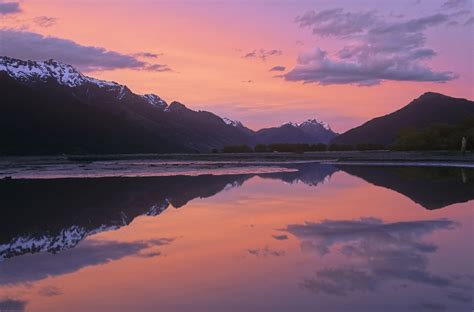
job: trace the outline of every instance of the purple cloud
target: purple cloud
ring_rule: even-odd
[[[49,27],[54,25],[57,23],[58,19],[56,18],[45,16],[40,16],[35,18],[34,17],[33,21],[35,24],[41,27]]]
[[[171,71],[171,70],[167,65],[161,64],[152,64],[145,66],[145,70],[157,72],[162,72]]]
[[[0,1],[0,15],[4,15],[16,13],[21,12],[21,10],[20,6],[18,2],[4,2]]]
[[[277,65],[279,66],[275,66],[270,69],[270,71],[285,71],[286,69],[286,67],[284,66]]]
[[[107,50],[105,48],[92,46],[85,46],[71,40],[48,36],[44,36],[37,33],[7,29],[0,29],[0,55],[10,56],[15,58],[40,61],[53,58],[72,65],[83,71],[97,71],[119,69],[125,69],[145,70],[157,72],[170,71],[169,66],[161,64],[152,64],[142,61],[131,55],[123,54],[119,52]]]
[[[287,81],[301,81],[305,83],[317,83],[322,85],[337,84],[376,85],[385,80],[400,81],[418,81],[445,82],[458,78],[454,73],[447,71],[435,71],[422,62],[437,55],[435,51],[425,47],[426,38],[424,32],[429,28],[449,23],[451,16],[446,14],[436,14],[414,19],[390,21],[379,16],[374,11],[353,13],[338,9],[319,11],[310,11],[295,20],[303,27],[310,27],[314,34],[343,40],[350,39],[351,43],[336,52],[334,56],[329,56],[327,52],[318,47],[308,52],[299,54],[297,66],[282,76]]]
[[[443,3],[442,8],[447,9],[452,9],[460,7],[466,6],[469,4],[470,0],[448,0]]]
[[[269,57],[273,56],[277,56],[282,55],[282,51],[277,49],[268,50],[262,49],[258,49],[260,50],[254,50],[243,55],[243,58],[258,58],[264,61]]]

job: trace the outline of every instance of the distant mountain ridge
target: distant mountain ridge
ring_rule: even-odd
[[[271,143],[289,143],[281,140],[288,136],[274,136],[270,138],[246,127],[242,123],[219,117],[211,112],[191,110],[179,102],[169,104],[156,94],[136,95],[126,86],[115,82],[100,80],[83,75],[72,66],[55,60],[41,62],[20,60],[8,57],[0,57],[0,88],[2,99],[0,106],[0,154],[22,155],[73,153],[162,153],[185,152],[207,152],[229,145],[254,145],[260,142]],[[292,142],[303,143],[324,140],[333,133],[319,123],[309,127],[292,129]]]
[[[322,143],[328,143],[331,139],[335,138],[338,134],[331,130],[331,128],[325,123],[319,122],[315,119],[310,119],[304,122],[298,123],[288,122],[279,127],[260,129],[255,134],[255,140],[259,143],[265,144],[278,143],[305,143],[309,144]]]
[[[392,113],[382,116],[373,119],[340,135],[332,140],[332,143],[354,145],[368,143],[373,143],[382,144],[386,146],[393,144],[400,132],[405,129],[410,128],[421,129],[435,123],[454,124],[462,123],[469,118],[474,118],[474,102],[466,99],[456,98],[450,97],[439,93],[427,92],[404,107]]]

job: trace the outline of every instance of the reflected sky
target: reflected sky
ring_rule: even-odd
[[[2,218],[0,236],[0,310],[27,311],[372,311],[468,311],[473,305],[474,277],[473,217],[474,197],[471,192],[473,172],[464,169],[353,167],[349,168],[304,164],[298,172],[170,177],[0,181],[0,201],[8,220]],[[426,189],[445,185],[445,201],[426,201]]]

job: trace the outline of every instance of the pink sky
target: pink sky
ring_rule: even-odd
[[[134,57],[147,63],[167,65],[172,71],[158,72],[134,68],[88,71],[88,75],[125,84],[136,93],[155,93],[167,101],[179,101],[194,109],[210,110],[220,115],[241,121],[248,126],[255,129],[279,124],[290,120],[298,122],[310,118],[326,121],[338,132],[342,132],[371,118],[394,111],[426,91],[440,92],[455,97],[473,98],[473,45],[472,0],[463,1],[449,0],[440,1],[412,0],[392,2],[368,1],[224,1],[99,1],[25,0],[19,2],[19,12],[2,15],[0,27],[15,32],[28,32],[75,41],[78,45],[99,47],[125,55],[132,55],[142,52],[160,54],[155,58]],[[358,82],[325,84],[321,81],[306,83],[274,76],[287,74],[298,65],[298,56],[305,53],[313,55],[316,48],[323,50],[334,65],[342,64],[338,52],[345,47],[351,47],[364,41],[364,32],[355,32],[345,36],[317,33],[311,31],[317,24],[302,27],[294,20],[312,9],[316,13],[340,7],[346,15],[369,12],[376,20],[368,31],[384,23],[414,26],[410,21],[432,16],[445,19],[437,24],[427,24],[415,32],[424,39],[417,49],[430,49],[436,54],[407,65],[431,69],[433,73],[451,72],[452,77],[443,83],[418,80],[398,81],[383,78],[370,86],[360,86]],[[279,51],[263,59],[242,56],[255,50],[258,54],[259,49]],[[369,67],[380,60],[381,55],[370,53]],[[400,51],[382,55],[391,59],[405,49],[400,41]],[[382,39],[396,44],[398,39],[389,34]],[[284,66],[286,71],[269,71],[273,66]],[[319,67],[327,61],[317,59]],[[2,0],[0,4],[7,2],[18,2],[13,0]],[[10,44],[3,39],[1,46]],[[403,69],[407,64],[397,65]],[[60,59],[62,55],[51,55]]]

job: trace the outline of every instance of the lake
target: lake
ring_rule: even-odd
[[[472,311],[474,287],[474,245],[473,240],[474,168],[385,166],[297,163],[282,169],[254,166],[239,170],[206,171],[203,175],[195,172],[148,176],[142,169],[138,177],[133,173],[98,176],[69,175],[66,168],[54,169],[50,176],[15,170],[20,178],[0,179],[0,311]]]

